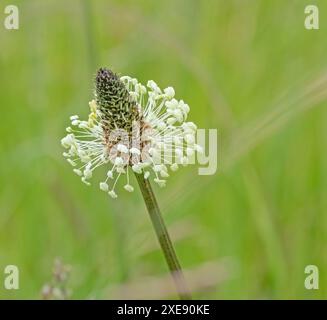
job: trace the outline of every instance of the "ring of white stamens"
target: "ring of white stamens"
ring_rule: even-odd
[[[194,157],[195,152],[202,152],[202,148],[194,142],[197,128],[194,123],[186,121],[190,108],[184,101],[174,99],[175,93],[173,87],[168,87],[163,90],[152,80],[148,81],[147,86],[142,85],[134,78],[124,76],[120,78],[123,83],[139,108],[142,115],[142,125],[139,144],[126,140],[119,140],[108,141],[108,133],[101,122],[100,112],[96,102],[92,100],[89,104],[91,111],[87,121],[80,120],[78,116],[74,115],[70,117],[71,125],[66,130],[68,134],[60,141],[66,150],[63,154],[69,163],[74,167],[73,171],[81,178],[82,182],[88,185],[95,169],[105,164],[111,167],[107,170],[105,181],[99,182],[99,187],[102,191],[106,192],[113,198],[117,198],[115,187],[121,175],[126,175],[127,179],[124,189],[132,193],[134,189],[129,180],[129,167],[134,173],[143,174],[145,180],[153,176],[156,183],[161,187],[165,186],[166,180],[169,176],[168,168],[173,171],[178,170],[179,166],[189,164],[189,157]]]

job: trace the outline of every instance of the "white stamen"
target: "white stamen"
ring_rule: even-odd
[[[164,92],[167,98],[170,99],[171,99],[175,96],[175,92],[173,88],[172,87],[168,87],[164,89]]]
[[[164,180],[160,180],[162,179],[155,178],[154,181],[155,182],[161,187],[165,187],[166,183],[166,181]]]
[[[118,167],[123,165],[124,163],[123,159],[120,157],[116,157],[115,162],[114,161],[115,166],[119,166]]]
[[[127,183],[124,187],[124,189],[128,191],[129,192],[133,192],[134,190],[133,186],[132,186],[128,184]]]
[[[118,151],[124,153],[128,153],[128,149],[125,145],[121,144],[118,144],[117,149]]]
[[[84,170],[84,175],[85,179],[89,179],[92,178],[92,171],[87,169]]]
[[[77,169],[73,169],[73,170],[78,176],[82,176],[83,174],[81,170]]]
[[[117,173],[124,173],[122,174],[126,173],[125,169],[121,167],[117,167],[116,169]]]
[[[91,185],[90,182],[86,181],[85,177],[82,177],[81,180],[84,184],[89,185],[87,186]]]
[[[61,145],[62,143],[63,147],[67,148],[71,147],[71,146],[74,142],[74,136],[73,134],[69,134],[61,140]]]
[[[68,161],[72,166],[76,166],[76,164],[73,160],[69,159],[67,159],[67,163]]]
[[[114,190],[109,191],[108,193],[113,199],[117,198],[117,195]]]
[[[166,171],[162,170],[161,169],[160,174],[163,178],[168,178],[169,176],[169,175]]]
[[[109,189],[109,187],[107,183],[105,182],[100,182],[99,186],[101,190],[107,192]]]
[[[140,165],[136,164],[132,166],[132,170],[137,173],[141,174],[142,173],[142,169]]]
[[[140,150],[134,147],[133,146],[130,150],[130,153],[133,154],[140,155],[141,154]]]

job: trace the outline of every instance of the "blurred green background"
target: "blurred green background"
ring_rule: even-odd
[[[61,141],[71,114],[88,115],[88,101],[92,99],[93,78],[98,66],[106,66],[122,74],[130,75],[144,82],[153,78],[161,87],[174,86],[177,97],[185,100],[191,107],[190,120],[196,122],[200,128],[217,128],[219,133],[219,170],[214,176],[198,176],[196,165],[181,169],[169,179],[166,189],[156,189],[156,194],[176,246],[177,252],[196,298],[246,299],[327,298],[327,215],[327,125],[327,61],[327,2],[298,0],[222,0],[218,1],[174,0],[156,1],[0,0],[0,95],[1,110],[0,141],[0,298],[39,299],[43,285],[51,281],[53,262],[57,256],[73,268],[67,285],[72,291],[72,298],[90,299],[137,298],[174,298],[164,259],[160,251],[139,191],[129,194],[118,186],[119,198],[114,201],[99,191],[96,178],[91,188],[83,185],[62,156]],[[20,289],[9,291],[3,288],[3,268],[9,264],[18,265],[20,272]],[[304,25],[304,6],[317,3],[320,11],[320,30],[305,30]],[[4,29],[4,7],[14,3],[20,10],[20,29],[11,31]],[[319,290],[306,290],[304,267],[313,264],[319,268]]]

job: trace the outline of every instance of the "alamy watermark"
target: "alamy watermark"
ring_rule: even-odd
[[[304,272],[307,276],[305,277],[304,286],[307,290],[315,290],[319,289],[319,270],[317,266],[315,265],[307,265],[304,270]]]
[[[18,30],[19,28],[19,10],[17,6],[15,5],[7,5],[4,10],[5,15],[4,24],[5,29],[10,30]]]
[[[15,5],[10,4],[12,5],[9,5],[5,6],[4,10],[4,14],[6,15],[4,19],[4,25],[5,29],[10,30],[18,30],[19,28],[19,8]],[[319,10],[318,6],[309,4],[304,9],[305,18],[304,21],[304,27],[308,30],[315,30],[319,29]]]
[[[6,265],[3,271],[4,273],[4,278],[3,285],[4,289],[9,290],[18,290],[19,288],[19,270],[17,266],[15,265]]]
[[[307,30],[315,30],[319,29],[319,10],[317,6],[315,5],[307,5],[304,10],[305,16],[304,25]]]

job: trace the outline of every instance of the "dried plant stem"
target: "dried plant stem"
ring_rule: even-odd
[[[174,281],[180,298],[185,300],[187,299],[191,299],[191,296],[187,287],[182,271],[181,267],[178,260],[172,243],[163,219],[157,202],[151,186],[149,180],[144,178],[142,174],[135,174],[139,185],[155,231],[162,250]]]

